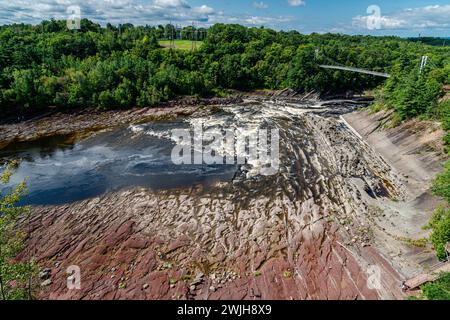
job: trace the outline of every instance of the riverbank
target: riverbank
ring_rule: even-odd
[[[5,124],[0,125],[0,149],[6,148],[10,144],[29,142],[56,136],[62,137],[69,143],[88,136],[96,132],[106,129],[110,129],[119,126],[134,123],[139,123],[151,121],[175,119],[179,117],[192,115],[194,113],[209,112],[208,107],[231,104],[235,103],[242,102],[241,96],[237,95],[226,98],[196,99],[194,98],[181,98],[164,104],[160,104],[158,107],[138,108],[123,110],[110,110],[104,111],[96,109],[90,108],[79,110],[72,112],[57,112],[15,123]]]
[[[370,96],[358,95],[337,95],[320,97],[317,93],[311,92],[302,94],[290,89],[272,91],[268,90],[263,90],[247,92],[230,91],[228,97],[218,98],[205,98],[183,97],[161,104],[155,107],[109,110],[101,110],[93,108],[87,108],[64,112],[50,111],[43,115],[29,118],[23,121],[0,124],[0,150],[11,144],[24,143],[57,136],[67,143],[72,143],[77,140],[87,137],[96,132],[128,124],[136,124],[150,121],[167,120],[189,116],[195,113],[199,115],[214,111],[214,106],[228,105],[242,103],[244,99],[264,100],[269,99],[295,103],[305,101],[335,100],[348,101],[357,104],[366,105],[374,99]]]
[[[443,163],[449,159],[444,151],[443,140],[445,133],[438,122],[411,120],[393,128],[386,127],[390,120],[391,113],[387,111],[373,113],[368,110],[343,115],[343,118],[352,129],[391,166],[401,178],[405,193],[405,200],[400,203],[382,199],[378,200],[376,205],[383,213],[382,219],[372,220],[377,237],[376,245],[392,262],[395,267],[406,277],[412,277],[428,270],[438,263],[434,250],[424,239],[429,237],[430,231],[424,229],[430,219],[435,208],[440,204],[441,200],[431,194],[431,184],[436,175],[443,171]]]

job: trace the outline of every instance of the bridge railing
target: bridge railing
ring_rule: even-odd
[[[358,68],[341,66],[325,65],[318,65],[322,68],[329,69],[334,69],[348,71],[355,72],[372,75],[381,77],[388,78],[390,77],[390,74],[362,69]]]

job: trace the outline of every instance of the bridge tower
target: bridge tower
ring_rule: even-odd
[[[420,67],[420,69],[419,73],[421,74],[423,70],[426,66],[428,62],[428,56],[422,56]]]

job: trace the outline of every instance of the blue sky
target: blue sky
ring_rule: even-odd
[[[80,7],[81,16],[103,23],[112,22],[113,24],[129,22],[136,24],[156,24],[172,22],[182,25],[194,24],[201,26],[208,26],[218,22],[243,24],[249,26],[264,26],[280,30],[289,30],[294,29],[304,33],[319,32],[338,32],[352,34],[390,35],[409,36],[450,36],[450,0],[341,0],[337,1],[323,0],[0,0],[0,24],[7,24],[17,22],[36,23],[43,19],[55,18],[60,19],[67,18],[67,8],[72,5]]]

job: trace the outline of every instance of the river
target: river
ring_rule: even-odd
[[[66,142],[66,136],[56,136],[23,143],[16,143],[0,151],[0,158],[20,160],[20,164],[10,182],[1,192],[5,193],[22,180],[27,181],[28,191],[20,204],[44,205],[68,203],[94,197],[106,193],[129,187],[138,186],[160,189],[176,188],[199,184],[206,186],[219,181],[231,181],[238,169],[238,164],[220,165],[193,164],[175,165],[170,157],[175,144],[171,136],[172,129],[193,129],[195,125],[202,124],[205,131],[213,129],[219,131],[232,128],[238,134],[250,137],[262,128],[278,127],[274,119],[286,117],[291,118],[310,111],[323,112],[331,110],[314,104],[286,104],[282,107],[270,102],[261,103],[254,101],[245,104],[225,107],[222,112],[203,118],[191,118],[168,121],[153,122],[137,125],[129,125],[100,132],[88,138],[73,142]],[[254,168],[257,164],[253,163],[248,169],[255,171],[259,168]]]
[[[360,107],[358,103],[350,101],[303,102],[286,99],[254,98],[237,104],[222,106],[208,115],[180,117],[176,120],[127,125],[98,132],[90,137],[69,144],[65,138],[54,138],[32,144],[15,144],[15,148],[4,149],[1,155],[5,158],[20,158],[21,162],[12,184],[27,178],[29,193],[24,202],[31,204],[54,204],[34,208],[30,230],[34,230],[28,247],[42,263],[52,263],[48,259],[63,260],[63,265],[76,264],[82,268],[87,286],[82,291],[66,293],[63,289],[63,269],[57,271],[52,297],[87,298],[125,298],[172,299],[177,295],[187,298],[204,299],[252,299],[256,298],[293,299],[371,299],[401,296],[398,288],[399,276],[370,245],[375,241],[374,231],[370,227],[378,212],[375,207],[402,203],[404,193],[400,177],[386,162],[342,121],[341,116]],[[184,129],[193,134],[190,143],[200,140],[195,129],[201,124],[206,131],[220,133],[230,129],[242,136],[252,138],[265,129],[278,131],[278,166],[273,174],[261,174],[268,163],[248,160],[246,164],[213,165],[175,165],[171,156],[176,141],[171,134],[174,129]],[[128,290],[117,290],[118,280],[109,270],[117,270],[117,265],[130,282]],[[201,278],[194,290],[187,280],[168,287],[168,277]],[[380,270],[385,281],[376,288],[367,285],[373,270]],[[141,290],[146,284],[150,284],[148,292]],[[225,147],[223,157],[230,153]]]

